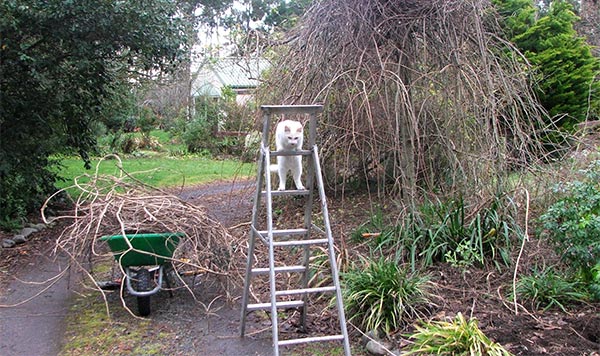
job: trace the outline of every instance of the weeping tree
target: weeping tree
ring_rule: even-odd
[[[291,104],[324,103],[325,107],[319,126],[319,142],[328,184],[333,188],[344,188],[354,181],[376,186],[379,192],[396,193],[408,204],[424,193],[459,194],[463,192],[494,192],[507,172],[520,168],[532,161],[537,155],[535,134],[542,126],[543,110],[537,103],[526,76],[527,61],[501,37],[493,7],[486,0],[323,0],[313,5],[293,32],[263,88],[260,102]]]

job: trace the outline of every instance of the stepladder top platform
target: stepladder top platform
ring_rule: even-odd
[[[321,112],[323,109],[323,105],[319,104],[315,104],[311,105],[262,105],[261,110],[266,113],[273,114],[311,114]]]

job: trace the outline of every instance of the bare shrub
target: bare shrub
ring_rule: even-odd
[[[349,0],[345,1],[325,0],[314,4],[281,50],[281,59],[271,71],[258,100],[264,103],[293,104],[325,103],[325,110],[319,125],[319,143],[326,172],[325,176],[330,187],[343,190],[353,181],[377,186],[379,193],[394,191],[406,202],[413,202],[423,191],[449,195],[467,191],[484,193],[497,189],[506,173],[524,167],[538,155],[535,131],[541,129],[541,117],[545,114],[534,98],[525,74],[526,60],[500,36],[493,8],[486,0]]]

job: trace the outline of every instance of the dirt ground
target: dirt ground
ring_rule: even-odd
[[[459,270],[446,265],[438,265],[430,271],[440,297],[435,308],[435,318],[451,317],[460,311],[464,315],[476,317],[483,332],[493,340],[501,344],[515,355],[600,355],[600,310],[598,304],[577,306],[566,313],[557,310],[542,312],[532,312],[519,305],[515,313],[515,305],[506,298],[507,290],[511,288],[514,270],[499,273],[495,270]],[[211,306],[210,311],[189,307],[199,305],[189,294],[181,291],[172,298],[162,292],[152,299],[152,313],[149,317],[159,327],[166,327],[177,335],[169,346],[171,355],[271,355],[269,320],[258,316],[249,317],[250,329],[259,331],[244,339],[239,339],[239,297],[229,304],[209,293],[199,294],[202,304]],[[187,188],[173,193],[194,204],[207,206],[209,212],[226,227],[236,227],[233,232],[247,234],[247,223],[250,219],[254,186],[251,182],[237,182]],[[19,288],[12,276],[27,276],[33,268],[41,264],[61,226],[37,234],[33,240],[16,248],[0,250],[0,279],[4,296],[12,290]],[[353,246],[346,242],[354,228],[368,219],[371,206],[367,196],[352,196],[343,200],[329,197],[328,202],[334,235],[343,248],[351,252]],[[44,330],[51,329],[59,333],[63,331],[61,317],[38,318],[34,325],[25,326],[3,317],[6,308],[0,308],[1,323],[4,334],[0,334],[0,354],[7,356],[19,354],[10,352],[12,345],[34,338]],[[519,265],[520,272],[526,271],[530,262],[538,255],[546,253],[544,247],[533,239],[526,244],[524,258]],[[350,327],[354,355],[365,355],[366,351],[360,345],[360,334]],[[48,307],[39,304],[43,297],[31,300],[28,315],[37,315]],[[52,351],[41,350],[35,355],[54,355],[60,344],[55,342]],[[329,321],[313,318],[315,325],[327,325]],[[59,310],[68,304],[69,295],[63,295],[64,301]],[[6,329],[18,329],[18,332],[6,333]],[[311,351],[301,350],[300,354],[310,355]],[[48,338],[58,338],[55,334]]]

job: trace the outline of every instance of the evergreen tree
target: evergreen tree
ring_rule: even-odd
[[[511,39],[518,35],[522,34],[535,24],[537,16],[537,10],[532,1],[533,0],[492,0],[502,18],[502,24],[508,38]]]
[[[533,67],[534,75],[538,96],[541,103],[555,119],[559,128],[569,130],[577,123],[596,116],[600,108],[600,84],[594,79],[600,67],[600,61],[592,55],[590,46],[576,32],[573,26],[578,19],[573,11],[573,7],[568,1],[560,0],[551,2],[544,15],[532,22],[531,12],[534,7],[533,1],[521,0],[495,1],[500,12],[504,17],[504,24],[509,37],[525,55]]]
[[[600,85],[595,79],[595,75],[600,68],[599,61],[591,54],[591,48],[582,37],[578,36],[573,26],[577,19],[570,4],[565,1],[555,1],[550,6],[548,14],[540,19],[525,32],[514,37],[514,41],[525,54],[536,70],[540,101],[552,116],[565,115],[558,122],[558,126],[567,130],[572,129],[574,124],[586,120],[589,113],[597,114],[600,103]]]

